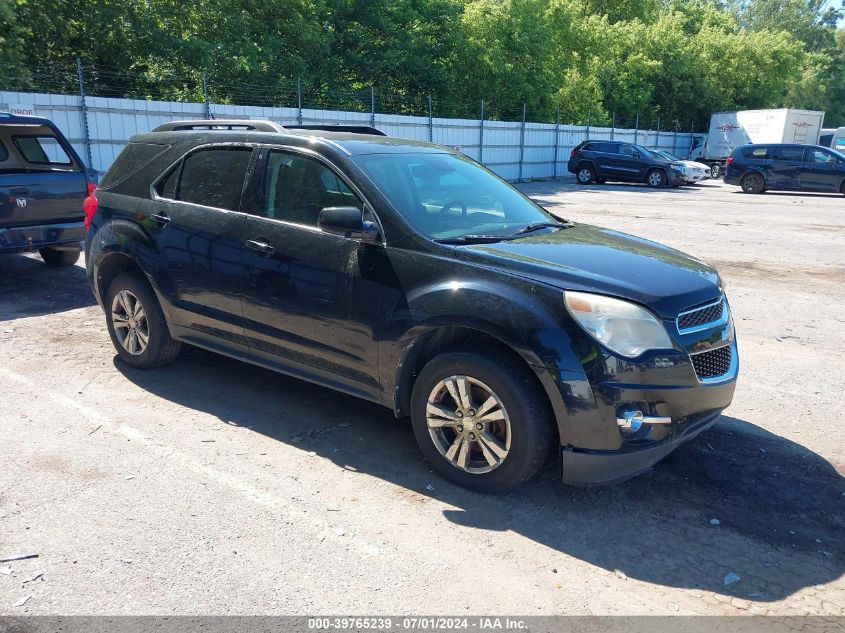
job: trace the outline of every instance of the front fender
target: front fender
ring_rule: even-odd
[[[397,415],[406,415],[407,400],[416,371],[415,355],[422,353],[419,349],[434,332],[443,328],[461,327],[490,336],[517,353],[531,368],[547,394],[557,422],[562,441],[569,435],[567,405],[561,389],[561,376],[567,376],[581,385],[588,385],[581,363],[574,350],[565,322],[567,318],[559,291],[524,280],[510,279],[511,284],[485,281],[451,281],[427,285],[407,294],[407,307],[396,311],[396,319],[405,325],[393,341],[385,341],[382,347],[382,359],[385,393],[393,396],[393,406]],[[581,393],[579,399],[592,396]]]

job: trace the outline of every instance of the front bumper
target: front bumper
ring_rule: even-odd
[[[6,228],[0,228],[0,252],[12,253],[17,252],[35,251],[45,247],[65,245],[69,246],[74,245],[78,246],[84,239],[83,221],[76,222]]]
[[[728,370],[721,376],[699,379],[689,356],[683,353],[657,354],[644,361],[631,362],[600,355],[585,372],[559,372],[558,386],[566,408],[561,429],[562,478],[565,483],[578,486],[592,486],[615,483],[636,475],[652,466],[684,442],[691,439],[713,424],[732,401],[739,369],[736,341],[730,336],[731,361]],[[632,430],[625,420],[635,411],[638,427]]]
[[[562,459],[562,479],[564,483],[575,486],[586,487],[614,484],[626,480],[647,470],[681,445],[712,426],[720,417],[721,409],[700,414],[695,421],[688,424],[682,433],[673,438],[643,449],[627,451],[600,451],[582,450],[571,447],[561,447]]]

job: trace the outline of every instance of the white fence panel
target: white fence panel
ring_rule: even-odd
[[[239,105],[167,102],[95,97],[87,97],[86,102],[91,168],[101,174],[107,169],[132,135],[148,131],[166,122],[182,119],[205,119],[207,108],[214,118],[269,119],[282,124],[338,124],[375,126],[391,136],[427,141],[451,147],[484,164],[507,180],[547,179],[554,177],[571,177],[566,168],[570,153],[579,143],[588,139],[614,139],[668,150],[683,158],[687,156],[691,137],[689,133],[680,133],[543,123],[440,118],[360,112]],[[51,119],[67,137],[79,155],[87,162],[85,130],[81,99],[78,95],[8,92],[0,92],[0,111],[13,106],[32,106],[35,115]]]

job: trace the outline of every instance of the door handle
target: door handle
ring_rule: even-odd
[[[155,213],[150,215],[150,217],[155,223],[161,227],[168,225],[171,221],[169,217],[166,213]]]
[[[271,255],[275,252],[275,248],[272,245],[265,241],[257,240],[246,240],[245,243],[246,247],[250,249],[258,252],[264,255]]]

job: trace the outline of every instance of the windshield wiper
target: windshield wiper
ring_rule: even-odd
[[[529,225],[512,234],[496,235],[470,234],[458,237],[434,239],[434,241],[444,244],[460,244],[483,243],[491,243],[515,239],[529,233],[545,228],[551,228],[564,229],[571,228],[574,224],[567,221],[561,222],[546,222],[529,224]]]
[[[443,244],[460,244],[483,243],[493,243],[509,239],[510,236],[504,235],[478,235],[471,234],[457,237],[434,239],[435,242]]]
[[[529,233],[545,228],[549,228],[566,229],[575,226],[570,222],[565,220],[561,222],[543,222],[530,224],[516,232],[508,236],[510,238]]]

